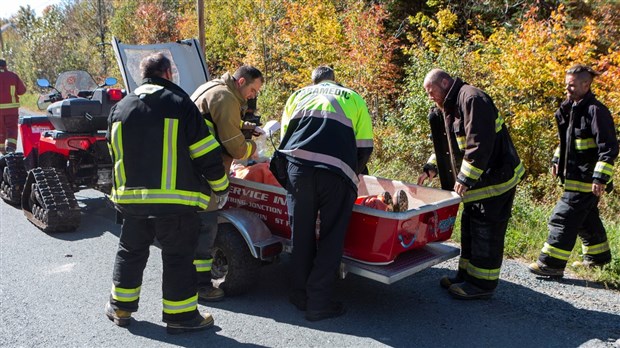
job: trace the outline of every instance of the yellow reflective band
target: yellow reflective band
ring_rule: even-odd
[[[132,289],[122,288],[117,287],[113,285],[111,291],[111,295],[114,300],[121,302],[130,302],[138,300],[139,296],[140,296],[141,286]]]
[[[210,199],[208,195],[198,192],[179,190],[144,189],[127,190],[123,187],[112,190],[111,199],[114,203],[123,204],[175,204],[191,206],[197,206],[203,209],[207,207]]]
[[[162,299],[163,305],[163,312],[167,314],[176,314],[189,312],[193,311],[197,309],[197,302],[198,296],[197,294],[187,299],[180,301],[174,301]]]
[[[472,276],[479,279],[488,280],[495,280],[499,279],[500,273],[500,268],[494,269],[488,269],[480,268],[473,266],[470,262],[467,267],[467,271],[468,275]]]
[[[559,158],[560,154],[560,149],[561,148],[557,147],[554,152],[553,157],[555,158]]]
[[[559,260],[567,261],[569,259],[571,252],[554,247],[545,242],[541,252]]]
[[[598,172],[606,175],[611,176],[613,175],[613,166],[610,164],[602,161],[598,161],[594,169],[594,172]]]
[[[457,139],[457,143],[460,150],[464,150],[466,146],[466,138],[463,136],[462,136],[455,138]]]
[[[592,183],[582,182],[574,180],[567,180],[569,179],[565,180],[564,188],[566,191],[581,192],[592,192]]]
[[[208,127],[210,134],[213,135],[215,134],[214,125],[212,122],[205,118],[205,122]]]
[[[2,103],[4,104],[0,104],[0,109],[18,108],[21,105],[18,103]]]
[[[459,260],[458,268],[463,270],[467,270],[469,263],[469,259],[461,258]]]
[[[211,258],[212,259],[202,260],[194,260],[193,263],[196,267],[196,271],[199,272],[207,272],[211,271],[212,267],[213,259]]]
[[[597,146],[593,138],[587,138],[583,139],[575,139],[575,148],[578,150],[584,150],[597,148]]]
[[[500,132],[504,123],[504,119],[503,119],[502,115],[498,114],[498,116],[496,120],[495,121],[495,129],[496,133]]]
[[[242,158],[240,159],[247,159],[252,155],[253,151],[253,147],[252,143],[248,141],[247,143],[246,141],[246,152]]]
[[[112,158],[114,161],[114,173],[115,187],[119,188],[125,186],[126,181],[126,177],[123,159],[124,156],[122,139],[123,137],[122,126],[122,122],[113,122],[111,129],[112,134],[111,137],[111,143],[109,146],[113,155]]]
[[[582,250],[583,254],[592,255],[596,255],[605,252],[609,251],[610,249],[608,241],[595,245],[587,246],[582,244]]]
[[[7,138],[6,141],[8,144],[13,144],[17,145],[17,139],[13,138]]]
[[[191,158],[194,159],[202,156],[210,152],[215,148],[219,147],[219,144],[213,135],[208,135],[208,136],[193,144],[189,146],[190,154]]]
[[[164,134],[162,155],[161,189],[172,190],[176,189],[177,159],[177,145],[178,125],[179,121],[176,119],[165,118],[164,121]]]
[[[229,183],[228,177],[225,173],[223,177],[219,179],[214,181],[209,181],[208,179],[208,182],[213,191],[222,191],[224,190],[228,187]]]
[[[478,180],[484,171],[474,166],[465,160],[463,160],[462,163],[460,170],[466,177],[471,179],[474,180]]]
[[[506,192],[516,186],[521,179],[525,172],[524,166],[520,163],[515,169],[515,172],[512,178],[505,182],[499,184],[466,191],[462,201],[465,203],[480,200],[486,198],[498,196]]]

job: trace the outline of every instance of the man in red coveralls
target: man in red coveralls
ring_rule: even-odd
[[[26,92],[26,87],[18,75],[8,70],[5,59],[0,59],[0,153],[4,153],[15,152],[17,145],[17,128],[19,112],[19,96]]]

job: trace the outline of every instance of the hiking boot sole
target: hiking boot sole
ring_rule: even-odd
[[[403,212],[408,210],[408,198],[406,192],[403,190],[399,190],[395,193],[394,206],[394,212]]]

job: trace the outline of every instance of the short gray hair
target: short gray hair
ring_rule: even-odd
[[[453,80],[451,76],[445,71],[441,69],[435,68],[430,71],[426,76],[424,80],[424,85],[430,84],[435,85],[439,85],[442,80],[446,79],[450,81]]]
[[[313,84],[317,84],[325,80],[328,80],[335,81],[335,75],[334,71],[331,67],[324,65],[322,65],[314,69],[311,76]]]

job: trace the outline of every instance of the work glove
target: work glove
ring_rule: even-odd
[[[221,194],[216,194],[214,198],[216,199],[217,203],[217,207],[218,209],[222,209],[226,203],[228,199],[229,192],[227,190],[225,193]]]

